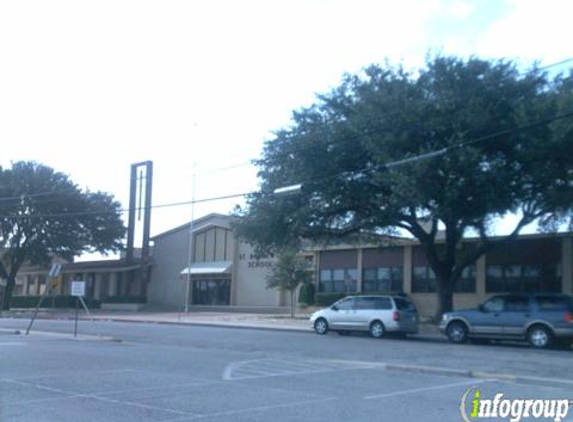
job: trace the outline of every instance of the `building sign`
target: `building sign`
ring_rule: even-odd
[[[247,254],[243,253],[239,255],[239,261],[246,261],[247,268],[252,269],[270,269],[274,267],[275,261],[274,255],[268,255],[260,256],[253,254]]]
[[[72,281],[71,286],[71,295],[74,296],[85,296],[85,284],[87,284],[83,281]]]

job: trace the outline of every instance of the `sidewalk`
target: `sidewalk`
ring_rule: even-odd
[[[183,312],[151,312],[147,311],[131,312],[108,311],[94,310],[91,315],[95,320],[122,322],[185,325],[218,326],[216,327],[259,329],[304,332],[313,333],[312,327],[309,320],[310,314],[299,314],[292,318],[288,315],[228,312],[204,312],[192,311],[187,313]],[[42,310],[38,315],[38,319],[73,319],[75,315],[73,310]],[[437,328],[432,325],[420,324],[420,336],[436,338],[442,338]],[[3,314],[3,318],[31,318],[32,311],[10,311]],[[82,320],[88,319],[84,311],[79,315]]]

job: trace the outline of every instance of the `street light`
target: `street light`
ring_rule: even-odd
[[[291,185],[274,189],[273,194],[277,196],[284,196],[297,194],[301,192],[302,188],[302,184],[293,184],[295,185]]]

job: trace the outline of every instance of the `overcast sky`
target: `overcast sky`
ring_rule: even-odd
[[[127,207],[130,163],[153,159],[155,172],[153,204],[191,200],[191,175],[197,171],[196,198],[200,199],[251,191],[257,188],[256,170],[246,163],[259,156],[263,142],[271,137],[270,132],[288,124],[292,110],[311,104],[317,94],[337,85],[344,72],[357,72],[368,64],[388,59],[412,68],[421,65],[427,52],[514,59],[527,66],[536,59],[547,65],[571,57],[573,3],[569,0],[301,0],[277,1],[225,0],[207,1],[177,0],[19,1],[1,0],[0,7],[0,164],[6,166],[17,160],[36,160],[68,174],[83,187],[111,192]],[[153,211],[152,235],[189,221],[192,208],[185,206]],[[196,217],[212,212],[228,213],[239,200],[207,202],[194,207]]]

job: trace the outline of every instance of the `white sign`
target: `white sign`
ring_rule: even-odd
[[[85,284],[87,284],[83,281],[72,281],[71,286],[71,295],[74,296],[85,296]]]

